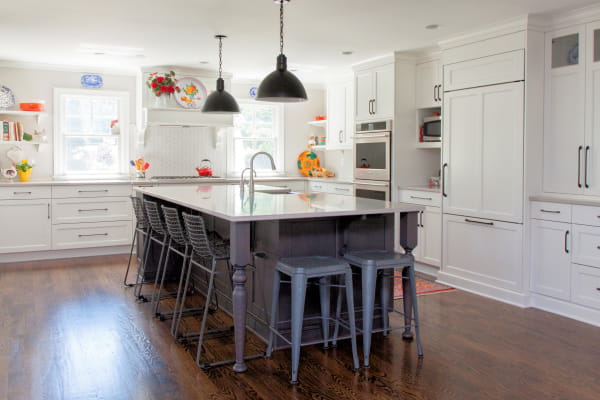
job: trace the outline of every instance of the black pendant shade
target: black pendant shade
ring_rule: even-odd
[[[299,79],[294,74],[287,70],[287,59],[283,52],[283,8],[284,0],[279,0],[280,10],[280,53],[277,59],[277,63],[276,70],[267,75],[260,84],[257,91],[256,100],[262,101],[279,102],[299,102],[308,100],[306,91]]]
[[[291,72],[287,70],[287,60],[285,54],[280,54],[277,58],[277,69],[265,77],[258,87],[256,99],[261,101],[284,102],[299,102],[307,100],[307,94],[305,89],[299,79]]]
[[[221,35],[217,35],[216,38],[219,39],[219,76],[217,80],[216,90],[207,97],[202,108],[202,113],[225,114],[241,113],[239,107],[234,97],[225,90],[224,80],[222,78],[222,39],[227,36]]]

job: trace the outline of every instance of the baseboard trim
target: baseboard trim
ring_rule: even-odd
[[[414,267],[415,267],[415,271],[432,277],[433,278],[437,279],[438,277],[439,272],[439,268],[430,265],[419,263],[421,262],[415,262]]]
[[[438,274],[437,282],[465,291],[517,306],[522,308],[529,307],[529,296],[524,294],[494,287],[478,282],[449,274],[443,271],[439,271]]]
[[[12,263],[34,261],[51,260],[65,258],[70,258],[96,256],[120,254],[128,254],[132,246],[128,245],[123,246],[115,246],[79,249],[57,250],[32,252],[12,253],[4,254],[0,255],[0,267],[5,266]]]
[[[531,303],[532,307],[536,308],[556,314],[572,319],[592,325],[600,327],[600,310],[597,310],[569,302],[542,295],[535,293],[531,293]]]

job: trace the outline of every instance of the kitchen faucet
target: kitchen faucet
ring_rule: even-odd
[[[240,193],[242,193],[243,195],[244,189],[244,182],[245,184],[244,176],[246,171],[251,171],[251,174],[253,174],[255,178],[256,176],[256,171],[250,169],[250,168],[246,168],[242,171],[240,181]]]
[[[251,158],[250,161],[250,171],[251,171],[249,179],[249,192],[251,196],[254,194],[254,176],[255,172],[253,164],[254,164],[254,161],[257,156],[262,154],[266,156],[270,159],[271,165],[272,170],[276,170],[276,168],[273,157],[268,153],[266,152],[261,152],[263,151],[255,153]]]

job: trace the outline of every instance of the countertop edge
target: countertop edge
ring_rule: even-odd
[[[533,195],[529,197],[529,201],[546,202],[565,204],[579,205],[586,206],[600,206],[600,199],[584,199],[567,195],[549,194],[539,194],[537,195]]]

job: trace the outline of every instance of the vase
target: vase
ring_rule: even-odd
[[[154,96],[154,108],[167,108],[169,103],[169,95],[164,93],[160,96]]]
[[[146,175],[145,170],[136,170],[135,178],[136,177],[138,179],[145,179]]]
[[[32,171],[32,168],[31,168],[24,172],[20,170],[17,170],[18,176],[20,181],[23,182],[29,182]]]

